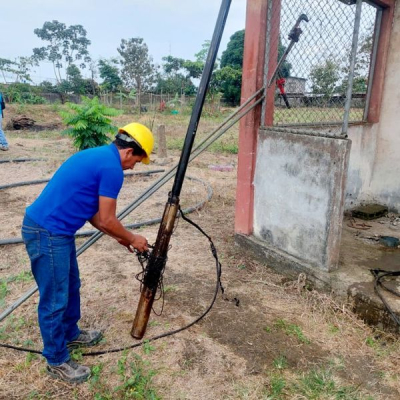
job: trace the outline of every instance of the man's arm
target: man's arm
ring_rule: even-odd
[[[148,250],[147,240],[143,236],[134,234],[124,228],[120,221],[116,218],[116,200],[108,197],[99,196],[99,211],[89,221],[94,227],[114,238],[121,244],[127,247],[132,246],[141,252]]]

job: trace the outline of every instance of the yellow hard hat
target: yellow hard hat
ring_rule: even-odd
[[[139,123],[131,123],[123,127],[118,130],[119,133],[125,133],[131,137],[144,151],[146,153],[146,157],[143,158],[141,162],[145,164],[150,164],[150,155],[153,149],[154,145],[154,138],[152,132],[145,126]]]

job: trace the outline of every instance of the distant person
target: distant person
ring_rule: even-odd
[[[149,164],[154,141],[151,131],[146,127],[138,123],[130,123],[119,130],[112,144],[77,152],[64,162],[33,204],[27,207],[22,226],[22,235],[31,263],[31,269],[39,290],[38,320],[44,346],[43,355],[47,361],[47,373],[53,377],[72,383],[81,383],[90,377],[90,368],[76,363],[70,358],[69,348],[77,346],[91,346],[97,344],[103,336],[99,330],[85,330],[78,327],[80,316],[80,282],[74,234],[88,221],[95,227],[113,238],[132,252],[136,248],[140,253],[148,250],[147,238],[128,231],[116,217],[117,198],[124,179],[123,170],[133,169],[136,163]]]
[[[3,130],[2,129],[2,120],[4,116],[3,110],[5,109],[5,103],[3,94],[0,91],[0,105],[1,109],[0,122],[0,150],[6,151],[9,150],[9,146]]]

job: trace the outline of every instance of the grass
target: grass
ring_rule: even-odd
[[[4,278],[0,279],[0,308],[4,307],[5,303],[5,299],[6,297],[9,292],[8,284],[12,282],[28,282],[32,280],[33,278],[31,271],[23,271],[17,275],[6,278]]]
[[[283,319],[278,319],[275,324],[276,327],[280,329],[284,332],[289,336],[293,336],[297,338],[298,341],[309,345],[310,341],[303,333],[301,329],[298,325],[294,324],[288,322]]]
[[[23,328],[27,326],[27,321],[22,317],[15,317],[14,315],[10,315],[0,327],[0,340],[4,340],[12,338],[14,338],[13,343],[18,345],[20,341],[19,341],[17,332],[18,332]]]
[[[373,400],[373,397],[367,396],[360,392],[358,388],[350,385],[341,385],[334,376],[332,370],[320,368],[322,369],[313,369],[301,374],[289,375],[286,376],[282,373],[273,373],[269,379],[269,383],[265,392],[265,398],[269,400],[275,400],[295,398],[311,400],[327,399],[344,400]]]
[[[279,356],[273,360],[273,364],[274,368],[278,369],[279,370],[284,369],[287,367],[288,363],[286,357],[283,355],[281,355]]]
[[[112,368],[114,373],[118,376],[120,383],[114,387],[110,386],[107,377],[108,372],[106,366],[103,362],[94,365],[91,369],[91,377],[89,381],[89,386],[95,400],[129,399],[156,400],[160,399],[153,386],[153,378],[156,372],[149,367],[149,363],[145,361],[139,356],[135,354],[130,355],[129,351],[124,351],[122,355],[117,361],[116,367]]]
[[[211,153],[217,153],[238,154],[238,142],[237,137],[233,136],[229,137],[225,137],[224,140],[220,139],[210,145],[208,149]],[[184,141],[184,137],[167,137],[167,149],[172,150],[176,150],[181,151],[183,147]],[[198,142],[203,139],[200,136]],[[196,146],[196,142],[194,146]]]
[[[142,399],[155,400],[160,399],[152,385],[152,380],[155,374],[155,371],[147,368],[148,366],[138,355],[134,354],[134,360],[128,363],[128,358],[125,353],[118,362],[118,374],[122,382],[121,385],[117,386],[114,390],[115,393],[121,396],[125,399],[133,398],[134,399]]]

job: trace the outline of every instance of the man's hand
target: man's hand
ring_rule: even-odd
[[[144,252],[149,250],[148,246],[148,242],[146,238],[140,235],[134,235],[133,241],[130,242],[131,247],[132,246],[140,252]]]
[[[132,249],[136,249],[140,252],[149,251],[147,239],[144,237],[140,235],[133,235],[133,240],[131,241],[121,239],[117,239],[118,242],[122,245],[126,247],[132,253],[135,251]]]

